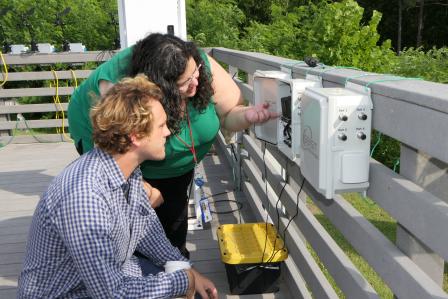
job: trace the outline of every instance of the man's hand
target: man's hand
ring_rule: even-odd
[[[198,294],[200,294],[203,299],[218,299],[218,293],[216,288],[214,284],[208,279],[195,270],[195,269],[192,268],[188,271],[191,271],[194,275],[194,277],[195,289]]]
[[[269,111],[270,104],[268,103],[261,103],[263,104],[258,104],[254,106],[250,106],[245,112],[244,115],[247,121],[252,124],[259,124],[264,123],[279,116],[279,114],[275,112]]]
[[[156,208],[160,206],[164,201],[163,197],[158,189],[153,187],[147,182],[143,180],[143,187],[146,192],[152,208]]]

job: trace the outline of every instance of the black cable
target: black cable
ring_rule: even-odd
[[[236,209],[231,210],[222,212],[218,212],[210,210],[212,212],[210,213],[219,214],[229,214],[234,212],[238,212],[239,220],[238,219],[239,222],[237,223],[241,223],[241,211],[243,207],[243,203],[242,203],[237,200],[233,200],[228,199],[224,200],[216,200],[212,201],[215,203],[220,202],[235,202],[238,206],[238,208]],[[223,191],[225,192],[214,193],[216,194],[209,195],[209,197],[213,197],[230,193],[234,192],[232,191]]]
[[[105,62],[104,59],[106,56],[106,54],[109,54],[110,58],[109,59],[117,53],[119,51],[111,50],[102,50],[97,54],[95,59],[97,63],[101,64],[101,63]]]
[[[282,188],[280,192],[275,206],[276,210],[277,218],[277,227],[275,228],[279,229],[280,227],[280,215],[278,209],[278,204],[280,201],[282,195],[284,191],[287,184],[287,182],[285,181]],[[272,252],[274,253],[275,252],[275,248],[277,240],[277,236],[274,241]],[[268,261],[272,260],[273,256],[272,254],[268,260]],[[274,255],[275,257],[275,254]]]
[[[266,141],[264,141],[263,153],[262,160],[263,158],[264,171],[265,191],[266,200],[265,205],[266,212],[265,227],[265,239],[263,252],[261,257],[261,261],[260,264],[264,263],[263,262],[264,256],[266,250],[268,234],[268,207],[269,201],[267,189],[267,171],[265,158],[266,148]]]
[[[286,231],[293,219],[298,215],[299,209],[299,196],[303,188],[305,181],[305,177],[303,177],[303,178],[298,194],[297,192],[296,208],[296,212],[290,219],[285,227],[283,231],[283,240],[284,244],[283,244],[282,248],[278,249],[270,258],[271,259],[267,261],[269,262],[273,261],[272,260],[279,251],[283,250],[286,246]]]
[[[210,212],[214,214],[230,214],[234,212],[239,211],[243,208],[243,204],[240,202],[236,200],[225,199],[223,200],[218,200],[214,201],[215,204],[221,202],[234,202],[236,203],[238,207],[235,209],[233,209],[225,211],[219,211],[221,212],[214,211],[210,209]]]
[[[233,155],[235,158],[235,160],[237,160],[237,156],[235,151],[233,143],[230,144],[231,151]]]
[[[222,191],[224,192],[215,193],[208,196],[209,197],[213,197],[226,194],[234,192],[232,191]]]

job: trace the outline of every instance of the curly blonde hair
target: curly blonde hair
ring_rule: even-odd
[[[163,97],[162,91],[144,75],[138,75],[134,78],[125,78],[113,86],[108,91],[92,109],[90,115],[92,120],[93,132],[93,139],[97,147],[110,154],[122,154],[127,152],[132,144],[130,135],[134,134],[139,138],[149,136],[152,128],[153,116],[149,102],[153,100],[161,101]]]

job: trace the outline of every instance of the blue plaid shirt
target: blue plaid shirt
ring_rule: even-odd
[[[136,258],[133,254],[138,251],[158,266],[162,266],[169,260],[186,260],[175,247],[170,244],[154,210],[150,207],[148,199],[142,185],[142,177],[140,169],[136,169],[126,181],[120,169],[112,157],[99,149],[94,149],[72,163],[59,175],[55,178],[41,199],[34,214],[30,230],[23,270],[19,278],[18,298],[83,298],[87,297],[104,298],[164,298],[175,297],[186,293],[188,286],[188,278],[185,271],[178,271],[169,274],[162,272],[156,275],[144,276]]]

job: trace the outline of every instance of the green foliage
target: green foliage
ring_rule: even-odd
[[[265,24],[270,23],[271,19],[271,13],[270,8],[273,0],[239,0],[238,6],[242,11],[246,17],[248,22],[250,20]],[[248,23],[243,24],[248,26]]]
[[[353,0],[345,0],[340,2],[330,3],[323,1],[317,4],[311,3],[305,6],[296,7],[291,11],[286,11],[284,7],[272,4],[272,22],[268,24],[261,24],[253,21],[246,29],[245,37],[241,42],[241,47],[246,50],[263,52],[281,56],[301,59],[305,56],[315,56],[327,65],[342,65],[358,67],[368,71],[384,71],[394,60],[394,54],[390,47],[390,40],[378,45],[380,36],[377,32],[377,27],[381,19],[381,13],[373,12],[372,18],[367,25],[361,24],[363,9]]]
[[[408,77],[420,77],[430,81],[444,83],[448,83],[448,47],[437,49],[433,48],[425,52],[422,48],[413,48],[405,49],[397,58],[398,62],[391,72]]]
[[[284,57],[296,58],[300,57],[296,51],[301,49],[296,47],[297,43],[298,19],[296,13],[286,13],[280,6],[272,5],[272,23],[268,24],[263,24],[253,21],[250,24],[245,30],[246,30],[244,38],[240,41],[240,47],[245,50],[266,53]]]
[[[29,44],[34,37],[35,42],[46,43],[50,43],[60,47],[64,39],[70,42],[82,42],[89,50],[112,49],[115,35],[115,30],[110,23],[111,15],[117,16],[117,1],[113,0],[0,0],[0,7],[12,7],[4,16],[0,18],[1,33],[0,42],[6,41],[12,44]],[[70,9],[69,13],[61,18],[65,26],[58,26],[55,24],[56,20],[56,14],[61,12],[68,6]]]
[[[344,0],[344,1],[328,4],[324,2],[318,5],[312,5],[308,8],[303,6],[298,9],[301,27],[299,39],[305,55],[309,56],[314,55],[326,64],[333,65],[340,65],[357,67],[367,71],[371,71],[382,72],[394,57],[394,53],[390,48],[390,41],[386,41],[379,45],[378,44],[380,36],[377,32],[377,27],[381,19],[381,14],[374,11],[371,19],[368,24],[362,25],[361,21],[363,14],[363,8],[358,5],[355,0]]]
[[[194,41],[201,46],[213,46],[233,48],[238,48],[239,38],[239,26],[244,22],[245,18],[243,13],[233,1],[187,0],[187,30],[189,34],[189,39]]]

